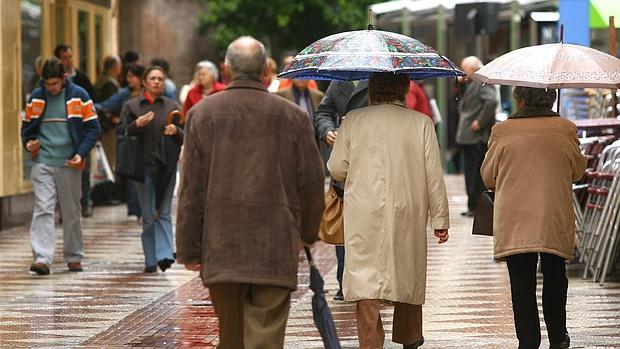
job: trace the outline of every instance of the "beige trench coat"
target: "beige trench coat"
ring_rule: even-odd
[[[425,300],[427,261],[427,223],[430,211],[431,227],[435,229],[449,229],[448,203],[441,165],[439,149],[433,124],[427,116],[415,111],[406,109],[402,103],[395,102],[357,109],[347,115],[341,127],[327,166],[334,179],[346,182],[344,201],[345,246],[344,292],[345,300],[380,299],[412,304],[423,304]]]
[[[533,108],[526,108],[505,121],[494,126],[489,141],[489,148],[481,168],[481,174],[486,187],[495,190],[494,223],[494,258],[500,259],[517,254],[533,252],[543,252],[553,254],[566,259],[572,259],[574,249],[575,227],[575,218],[572,200],[572,182],[581,179],[586,166],[586,158],[581,154],[575,125],[552,111]]]

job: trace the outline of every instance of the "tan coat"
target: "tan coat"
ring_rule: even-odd
[[[354,110],[347,115],[341,127],[327,166],[335,180],[346,181],[344,203],[345,249],[344,294],[347,301],[370,299],[380,299],[412,304],[424,304],[425,298],[427,259],[427,221],[430,213],[431,227],[435,229],[447,229],[449,225],[448,203],[442,171],[438,145],[432,121],[425,115],[405,108],[403,103],[392,103],[372,106]]]
[[[575,230],[575,218],[572,202],[572,182],[582,178],[586,165],[586,160],[580,151],[575,124],[548,110],[525,109],[501,123],[494,126],[489,141],[489,149],[481,168],[481,174],[486,187],[495,189],[494,224],[494,255],[497,260],[511,255],[532,252],[545,252],[569,259],[573,257]]]

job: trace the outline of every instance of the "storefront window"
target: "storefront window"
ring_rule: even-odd
[[[23,74],[22,105],[25,108],[26,103],[33,89],[37,87],[40,77],[40,70],[42,66],[41,47],[41,7],[40,0],[21,0],[22,50],[22,70]],[[24,150],[23,159],[23,173],[25,179],[30,179],[30,174],[32,163],[29,153]]]

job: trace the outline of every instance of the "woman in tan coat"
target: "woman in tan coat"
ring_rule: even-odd
[[[345,249],[344,300],[357,302],[357,324],[360,348],[383,348],[384,334],[379,313],[381,300],[394,302],[393,341],[404,344],[404,348],[417,348],[423,344],[422,327],[422,305],[425,300],[427,257],[427,223],[430,210],[430,222],[440,243],[447,242],[449,224],[448,205],[438,146],[433,125],[429,117],[405,107],[404,100],[410,82],[406,76],[389,73],[372,74],[369,83],[370,106],[349,112],[342,124],[327,166],[333,178],[346,183],[344,198]]]
[[[506,259],[510,278],[515,326],[520,349],[540,348],[541,336],[536,296],[536,271],[539,254],[543,276],[543,311],[551,349],[569,348],[570,342],[566,327],[566,302],[568,282],[565,270],[565,260],[572,259],[574,249],[575,219],[572,203],[572,182],[581,179],[586,166],[586,160],[580,151],[575,125],[551,110],[556,97],[556,91],[523,87],[515,87],[513,97],[517,102],[518,112],[493,128],[489,141],[489,148],[481,169],[481,175],[487,188],[495,190],[494,225],[495,259]]]

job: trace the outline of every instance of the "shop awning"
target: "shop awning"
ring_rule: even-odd
[[[620,1],[616,0],[590,0],[590,9],[589,13],[590,21],[590,29],[605,29],[609,27],[609,17],[614,15],[615,19],[615,27],[620,29]]]
[[[394,1],[389,1],[375,4],[370,6],[370,9],[374,14],[379,15],[393,12],[402,11],[406,9],[413,13],[435,8],[441,6],[447,9],[454,9],[455,5],[462,4],[484,2],[507,3],[513,2],[510,0],[396,0]],[[534,3],[548,1],[546,0],[516,0],[521,5],[525,5]],[[615,0],[600,0],[603,1],[617,1]]]

